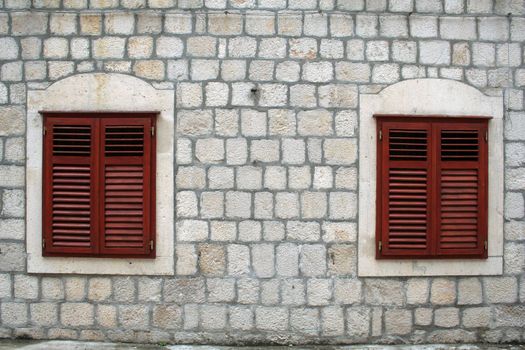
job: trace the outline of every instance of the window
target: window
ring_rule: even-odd
[[[156,114],[152,113],[44,113],[43,198],[43,256],[129,257],[155,258],[155,140],[154,135]]]
[[[377,120],[377,176],[376,255],[378,259],[397,258],[487,258],[488,192],[488,117],[464,117],[458,118],[374,115]]]

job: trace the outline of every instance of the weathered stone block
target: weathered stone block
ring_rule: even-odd
[[[250,271],[250,252],[248,246],[233,244],[228,246],[228,274],[235,276],[247,275]]]
[[[253,311],[247,307],[233,306],[229,308],[229,316],[230,326],[234,329],[245,331],[253,328],[254,318]]]
[[[356,217],[357,211],[357,198],[355,193],[345,192],[330,192],[329,203],[330,208],[329,213],[329,217],[332,219],[352,219]]]
[[[483,279],[483,283],[485,294],[486,301],[489,303],[513,303],[517,301],[518,288],[516,279],[513,277],[487,277]]]
[[[358,36],[366,38],[374,37],[378,35],[378,17],[375,15],[356,15],[356,32]]]
[[[18,44],[14,38],[6,37],[2,38],[0,38],[0,46],[2,49],[0,52],[0,60],[8,60],[17,59],[19,55],[19,48]]]
[[[25,248],[23,244],[19,243],[0,243],[0,271],[9,271],[7,272],[24,271],[26,264],[26,257]]]
[[[281,192],[276,194],[275,199],[275,214],[277,218],[288,219],[293,218],[297,218],[299,214],[299,197],[297,193],[285,192]]]
[[[225,272],[226,266],[226,260],[224,247],[220,245],[212,244],[202,244],[198,246],[199,256],[199,269],[202,274],[208,276],[217,276],[221,275]]]
[[[200,278],[184,278],[182,279],[174,279],[166,280],[164,284],[163,293],[165,302],[181,304],[190,303],[203,303],[205,299],[204,291],[205,292],[204,280]]]
[[[319,245],[313,244],[311,245],[302,245],[300,253],[300,270],[304,276],[312,277],[321,276],[326,273],[326,247],[323,245]]]
[[[165,75],[165,66],[163,61],[157,60],[147,60],[145,61],[137,61],[133,66],[133,71],[137,76],[142,77],[148,79],[160,80],[164,79]],[[192,107],[195,105],[185,104],[181,104],[185,107]],[[186,102],[185,100],[182,101]]]
[[[410,310],[396,309],[390,309],[385,311],[385,331],[389,334],[401,335],[410,333],[412,330],[412,324],[413,322],[412,317],[412,313]]]
[[[440,20],[440,30],[441,38],[445,39],[460,40],[475,40],[477,36],[476,31],[476,22],[475,18],[469,17],[441,17]]]
[[[12,33],[16,36],[37,35],[46,34],[47,31],[48,17],[47,13],[37,12],[16,12],[11,14],[11,29]]]
[[[194,245],[186,244],[177,244],[176,249],[176,255],[177,259],[176,266],[176,271],[178,275],[192,275],[196,273],[197,269],[198,257]]]
[[[49,303],[35,303],[30,305],[31,322],[38,326],[43,327],[47,327],[56,325],[58,321],[58,309],[57,304]]]
[[[365,339],[368,337],[370,330],[370,309],[366,307],[356,306],[347,308],[346,312],[347,326],[347,335],[353,337],[360,339]]]
[[[449,328],[457,326],[459,323],[459,309],[454,307],[448,307],[444,308],[440,308],[434,311],[434,324],[439,327],[444,327]]]
[[[306,189],[311,186],[311,166],[297,166],[295,167],[290,167],[288,173],[288,187],[292,190],[297,190]]]
[[[49,277],[42,278],[42,299],[55,300],[62,300],[64,297],[64,286],[61,279]]]
[[[436,279],[432,280],[431,289],[431,303],[439,305],[453,304],[456,300],[456,283],[452,280],[441,278]]]
[[[118,58],[123,58],[124,54],[125,44],[125,39],[118,37],[104,37],[99,39],[95,39],[93,42],[93,57],[97,59]]]
[[[193,136],[197,136],[206,135],[212,132],[213,122],[212,112],[209,110],[183,110],[178,112],[178,114],[177,123],[178,121],[177,130],[179,133]],[[191,87],[185,85],[184,88],[186,89]]]
[[[318,49],[317,42],[314,38],[300,38],[296,39],[289,39],[289,54],[290,58],[304,59],[311,60],[316,58]]]
[[[162,288],[161,282],[162,282],[160,278],[142,277],[138,279],[138,301],[151,301],[153,302],[161,300],[162,293],[161,286]]]
[[[419,59],[420,63],[424,64],[435,65],[450,65],[450,43],[445,41],[425,41],[419,43]]]
[[[176,179],[177,184],[180,189],[193,189],[204,188],[205,184],[205,170],[200,167],[187,166],[189,167],[179,167],[178,172]]]
[[[255,309],[255,320],[257,329],[269,331],[284,331],[288,329],[288,311],[286,308],[278,307],[266,307],[260,306]]]
[[[387,16],[380,16],[379,19],[380,31],[380,35],[386,37],[400,38],[404,38],[408,37],[408,25],[406,16],[396,15],[391,15]]]
[[[28,319],[28,315],[27,306],[25,303],[5,302],[2,305],[1,313],[0,314],[2,322],[5,326],[9,325],[14,327],[18,326],[22,326],[26,325]]]
[[[241,15],[237,13],[229,13],[225,14],[209,14],[208,19],[209,33],[217,35],[237,35],[241,34],[242,29],[243,19]]]
[[[495,41],[507,41],[509,33],[509,23],[507,19],[503,17],[480,17],[478,24],[479,38],[480,40]]]
[[[97,306],[96,313],[96,320],[99,325],[103,327],[113,328],[117,327],[117,310],[115,306],[111,305],[106,305],[102,304]]]
[[[177,241],[205,241],[208,237],[208,224],[206,221],[194,220],[178,220],[176,224],[177,232]]]
[[[200,208],[201,206],[201,217],[206,218],[222,218],[224,215],[224,194],[221,192],[203,192],[201,195]]]
[[[317,107],[316,87],[312,85],[304,84],[297,84],[299,85],[294,85],[290,87],[290,104],[295,107]]]
[[[462,317],[462,325],[467,328],[489,327],[490,323],[491,315],[491,311],[489,307],[477,307],[475,308],[468,308],[463,310]]]
[[[237,281],[237,299],[238,303],[243,304],[256,304],[259,299],[259,292],[260,288],[258,279],[248,278],[244,278]]]
[[[89,280],[88,293],[88,299],[95,301],[104,301],[109,299],[112,293],[111,280],[108,278],[99,277],[101,278],[92,278]]]
[[[39,294],[39,282],[37,276],[21,275],[15,275],[14,282],[14,297],[20,299],[37,299]]]
[[[195,155],[198,160],[202,163],[215,163],[220,162],[224,160],[224,141],[221,139],[199,139],[196,143],[195,151]]]
[[[301,309],[292,309],[290,312],[290,326],[292,331],[308,335],[318,335],[320,326],[319,311],[318,309],[309,309],[303,308]]]
[[[261,223],[257,221],[246,220],[239,223],[239,234],[238,239],[241,241],[250,242],[257,241],[261,241]]]
[[[351,245],[336,244],[328,247],[328,255],[329,259],[328,264],[328,270],[329,274],[334,275],[355,275],[356,271],[357,256],[357,252],[355,246]]]
[[[94,308],[92,304],[86,303],[65,303],[60,305],[60,318],[61,322],[64,326],[69,327],[90,326],[94,324]]]
[[[302,79],[306,81],[313,82],[327,82],[333,79],[334,75],[333,66],[331,62],[325,62],[306,62],[303,66],[303,70]]]
[[[318,90],[319,100],[319,104],[321,107],[334,108],[353,108],[357,107],[357,86],[348,84],[329,84],[331,85],[320,86]]]
[[[298,132],[300,135],[307,136],[319,136],[328,135],[332,134],[332,122],[333,118],[332,113],[326,110],[313,110],[311,111],[302,111],[297,114]]]
[[[144,305],[120,305],[119,308],[118,317],[120,325],[126,329],[138,330],[143,329],[147,329],[148,324],[149,320],[149,314],[148,306]]]
[[[215,330],[224,328],[226,324],[226,319],[227,311],[225,306],[207,305],[202,305],[200,309],[201,323],[203,328],[207,330]]]
[[[364,290],[365,294],[365,299],[366,303],[373,305],[394,305],[399,306],[403,305],[404,301],[403,292],[403,283],[398,281],[393,280],[377,279],[369,279],[365,281],[365,286]]]
[[[303,218],[308,219],[322,218],[326,215],[327,207],[327,198],[326,193],[322,192],[304,192],[301,196],[301,201],[302,205],[301,208],[301,214]]]
[[[264,278],[273,277],[275,273],[274,258],[274,244],[255,244],[251,246],[252,265],[256,276],[260,278]]]

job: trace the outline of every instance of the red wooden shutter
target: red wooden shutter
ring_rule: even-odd
[[[96,209],[96,202],[97,180],[96,175],[97,169],[96,156],[98,148],[96,134],[96,127],[93,119],[87,118],[78,119],[54,117],[44,118],[45,135],[44,139],[43,176],[43,254],[47,256],[58,255],[90,255],[97,251]]]
[[[380,138],[378,148],[378,200],[377,204],[378,214],[378,257],[404,257],[425,256],[430,253],[431,203],[430,199],[431,175],[430,143],[431,129],[429,123],[407,122],[395,122],[379,121]]]
[[[487,195],[488,191],[487,174],[487,146],[486,141],[487,123],[438,123],[434,124],[434,135],[439,151],[436,157],[437,194],[441,194],[436,202],[436,212],[440,214],[436,224],[436,230],[438,234],[436,254],[450,256],[461,256],[486,257],[485,242],[487,238]]]
[[[101,215],[100,228],[100,251],[102,255],[139,256],[154,257],[154,198],[155,188],[154,142],[152,142],[153,118],[102,118],[100,122],[101,143],[100,164],[100,199],[99,206]]]
[[[484,118],[396,117],[378,116],[377,201],[377,244],[376,257],[381,258],[487,258],[488,177],[488,157],[487,138],[488,120]]]

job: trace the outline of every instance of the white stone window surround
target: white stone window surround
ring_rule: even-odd
[[[174,90],[158,90],[145,81],[128,75],[112,73],[91,73],[75,75],[56,82],[44,90],[29,90],[27,95],[26,180],[26,221],[27,269],[29,273],[120,275],[174,275]],[[39,111],[70,111],[93,112],[114,111],[123,112],[146,111],[158,111],[156,134],[156,161],[157,165],[156,174],[157,191],[156,202],[156,259],[61,257],[42,257],[42,149],[43,145],[42,126],[43,119]]]
[[[359,128],[359,202],[358,225],[358,275],[362,277],[425,276],[501,275],[503,271],[503,200],[504,194],[503,121],[503,97],[487,96],[476,89],[461,82],[442,79],[415,79],[400,82],[390,86],[375,94],[361,94],[360,99]],[[373,114],[440,115],[459,116],[466,115],[493,116],[489,123],[489,156],[488,259],[397,259],[379,260],[375,259],[376,191],[376,163],[377,141],[376,123]]]

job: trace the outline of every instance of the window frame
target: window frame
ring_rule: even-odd
[[[359,97],[359,110],[358,119],[359,133],[358,232],[357,236],[358,256],[357,260],[358,276],[363,277],[454,276],[480,276],[501,275],[503,271],[503,256],[504,236],[503,232],[504,184],[503,96],[499,93],[488,95],[477,89],[462,82],[437,78],[420,78],[401,81],[388,86],[378,86],[361,93]],[[376,140],[377,136],[373,114],[440,115],[449,116],[478,115],[494,117],[489,126],[489,172],[502,175],[491,176],[489,183],[488,233],[490,242],[488,248],[488,258],[484,260],[476,259],[375,259],[376,244],[375,236]]]
[[[133,258],[154,259],[156,255],[156,233],[155,226],[156,204],[156,138],[154,132],[159,112],[93,112],[39,111],[42,116],[44,129],[42,166],[43,170],[42,223],[42,257],[79,257],[102,258]],[[143,162],[149,166],[149,170],[147,174],[149,178],[149,185],[143,193],[150,199],[144,205],[146,220],[149,224],[144,236],[143,253],[137,253],[137,249],[120,248],[108,249],[103,246],[105,232],[102,226],[103,219],[102,206],[104,195],[104,182],[102,178],[103,160],[103,142],[105,138],[103,134],[103,125],[109,121],[117,120],[133,124],[138,123],[142,125],[146,121],[150,122],[151,134],[149,129],[144,131],[149,138],[149,142],[145,142],[148,146],[149,152],[145,153]],[[90,167],[94,173],[91,178],[92,192],[91,203],[94,207],[90,224],[96,226],[91,228],[91,251],[79,248],[66,249],[66,251],[51,247],[52,238],[50,218],[51,213],[46,205],[51,197],[50,184],[52,180],[49,173],[52,156],[52,139],[48,136],[52,134],[45,129],[52,120],[75,123],[81,118],[90,120],[92,127],[91,163]]]
[[[487,259],[488,253],[488,132],[490,116],[475,116],[467,115],[463,116],[388,114],[374,114],[373,117],[377,124],[376,169],[376,245],[375,258],[379,260],[400,259]],[[425,251],[391,250],[387,240],[388,231],[384,229],[387,219],[383,209],[388,208],[388,202],[384,193],[389,184],[388,175],[384,171],[390,166],[392,161],[383,153],[390,148],[387,140],[388,133],[383,132],[383,127],[390,129],[394,126],[409,129],[413,127],[425,128],[429,131],[428,136],[427,157],[425,165],[429,171],[428,178],[427,199],[427,218],[429,227],[427,231],[427,246]],[[439,131],[447,127],[453,129],[457,127],[479,129],[479,159],[471,164],[471,168],[476,162],[479,169],[479,177],[478,182],[481,186],[478,191],[479,201],[477,216],[478,224],[477,247],[470,249],[458,249],[448,252],[439,248],[438,241],[440,237],[439,218],[435,215],[440,207],[438,190],[440,177],[438,173],[442,166],[442,161],[439,156],[441,149]]]
[[[150,83],[134,76],[124,74],[95,72],[89,73],[75,74],[50,84],[28,87],[27,96],[26,166],[25,176],[26,186],[26,260],[28,273],[37,274],[52,274],[146,276],[174,275],[175,271],[175,161],[175,118],[176,114],[174,101],[175,97],[174,86],[164,85],[154,86]],[[156,240],[162,243],[157,246],[155,259],[123,258],[49,257],[42,257],[42,209],[42,156],[43,120],[39,111],[127,112],[150,111],[158,113],[156,133],[156,178],[157,188],[156,203]]]

